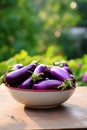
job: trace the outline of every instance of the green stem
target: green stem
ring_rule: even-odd
[[[35,82],[35,81],[43,79],[42,75],[43,77],[43,73],[38,74],[37,72],[37,74],[33,74],[32,77],[33,81]]]
[[[61,90],[65,90],[65,89],[70,87],[71,88],[75,87],[73,85],[73,83],[72,79],[67,79],[62,83],[63,84],[58,87],[59,88],[63,89]]]
[[[53,62],[53,65],[56,66],[63,67],[63,64],[59,62]]]

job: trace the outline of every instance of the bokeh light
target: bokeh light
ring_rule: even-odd
[[[61,32],[60,31],[56,31],[55,33],[55,37],[57,37],[57,38],[61,36]]]
[[[76,9],[77,7],[77,3],[74,1],[73,0],[70,4],[70,6],[72,9]]]

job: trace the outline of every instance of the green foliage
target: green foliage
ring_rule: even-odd
[[[69,60],[68,63],[75,75],[79,86],[87,86],[87,82],[85,82],[83,81],[83,77],[85,74],[86,72],[87,74],[87,55],[85,55],[81,58],[78,58],[73,60]]]
[[[64,29],[70,29],[70,28],[78,26],[85,27],[87,26],[87,14],[86,16],[87,8],[87,1],[85,0],[60,0],[62,1],[56,0],[29,0],[30,1],[24,0],[1,0],[0,3],[0,61],[5,60],[18,53],[23,49],[27,51],[29,55],[34,55],[41,54],[45,53],[47,49],[50,45],[54,46],[58,45],[58,53],[62,53],[62,54],[67,56],[69,58],[68,59],[82,56],[84,52],[87,52],[87,50],[84,51],[84,47],[80,46],[84,44],[83,38],[81,44],[80,42],[81,38],[80,40],[74,39],[73,41],[73,36],[68,33],[65,32]],[[67,45],[68,47],[68,52],[67,49]],[[80,50],[79,52],[77,51]]]
[[[37,26],[40,26],[39,22],[39,18],[37,16],[38,8],[32,8],[33,6],[33,2],[30,1],[32,0],[29,0],[29,2],[25,0],[17,0],[19,1],[11,0],[11,1],[9,0],[5,1],[1,0],[0,5],[1,9],[0,7],[0,50],[1,48],[0,60],[8,59],[8,58],[16,53],[17,53],[23,48],[27,50],[31,54],[35,53],[34,45],[35,46],[37,46],[38,45],[37,38],[39,30],[39,27]],[[32,50],[33,48],[33,52]]]

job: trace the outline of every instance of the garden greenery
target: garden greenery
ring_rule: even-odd
[[[83,53],[87,52],[86,47],[87,49],[87,34],[74,37],[69,31],[71,28],[76,27],[87,27],[87,0],[0,0],[0,61],[5,60],[6,60],[15,54],[18,53],[23,49],[27,51],[32,56],[39,54],[44,54],[47,50],[47,48],[51,45],[56,45],[58,48],[59,53],[61,53],[67,56],[68,58],[69,59],[78,57],[82,57]],[[68,45],[68,49],[67,51],[67,47]]]

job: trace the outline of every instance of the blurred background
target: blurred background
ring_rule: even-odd
[[[82,77],[86,74],[87,66],[87,54],[87,4],[87,0],[34,0],[0,0],[0,65],[1,69],[0,74],[3,72],[7,65],[11,65],[12,63],[21,62],[25,63],[23,64],[27,64],[27,62],[22,60],[27,60],[27,57],[32,60],[32,56],[34,60],[34,58],[42,55],[42,57],[55,57],[56,60],[67,60],[71,67],[75,73],[79,82],[79,84],[83,85],[82,81]],[[48,58],[46,63],[50,62],[50,59]],[[12,59],[13,56],[13,61]]]
[[[55,50],[54,54],[66,55],[69,59],[78,57],[82,57],[84,53],[87,53],[87,28],[86,30],[87,24],[87,0],[48,0],[18,0],[0,0],[0,61],[5,60],[9,58],[15,54],[20,52],[23,49],[27,51],[30,55],[34,55],[46,53],[47,50],[51,51],[53,49]]]

